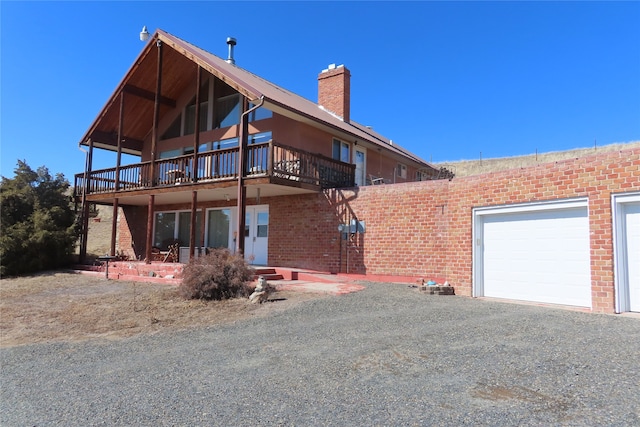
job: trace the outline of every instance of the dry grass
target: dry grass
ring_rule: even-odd
[[[79,274],[55,272],[51,272],[30,276],[0,280],[0,348],[42,342],[65,341],[78,341],[96,338],[115,339],[137,335],[226,323],[254,316],[262,316],[274,311],[287,309],[304,300],[322,297],[318,294],[286,291],[275,294],[270,303],[259,305],[249,303],[247,299],[205,302],[198,300],[186,300],[179,296],[177,286],[169,285],[116,281]]]

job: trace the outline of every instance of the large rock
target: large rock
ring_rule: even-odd
[[[275,288],[267,283],[266,279],[262,276],[259,276],[258,283],[253,293],[249,297],[250,302],[255,303],[262,303],[268,300],[268,298],[271,293],[275,292]]]

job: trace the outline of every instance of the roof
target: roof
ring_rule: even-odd
[[[263,97],[265,107],[277,113],[296,116],[300,120],[326,128],[360,142],[367,142],[427,167],[432,167],[427,162],[367,127],[352,121],[346,122],[315,103],[270,82],[244,69],[162,30],[157,30],[127,73],[81,140],[80,144],[87,145],[90,138],[94,140],[95,145],[102,148],[112,149],[116,146],[120,109],[120,97],[122,93],[132,93],[139,96],[126,98],[124,108],[127,113],[125,126],[126,132],[122,146],[124,152],[139,154],[143,141],[151,131],[153,120],[153,97],[155,93],[157,61],[155,46],[158,40],[173,49],[163,49],[162,98],[160,115],[175,107],[176,99],[187,89],[189,84],[194,85],[197,67],[195,66],[189,71],[189,62],[193,63],[220,79],[253,102]]]

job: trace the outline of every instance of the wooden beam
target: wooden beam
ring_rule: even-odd
[[[151,101],[155,101],[155,96],[154,92],[150,91],[134,86],[130,84],[126,84],[123,89],[123,92]],[[176,108],[176,100],[170,98],[165,96],[160,96],[158,100],[161,104],[168,106],[172,108]]]
[[[122,150],[122,143],[124,123],[124,91],[120,95],[120,106],[119,113],[118,132],[117,149],[117,153],[115,175],[115,191],[119,191],[119,179],[121,162]],[[112,257],[115,254],[111,254]]]
[[[96,130],[91,134],[91,138],[94,142],[106,144],[111,145],[117,148],[118,142],[118,137],[117,132],[105,132]],[[125,134],[122,138],[122,148],[130,150],[141,151],[143,147],[143,141],[134,138],[128,137]]]
[[[197,191],[192,191],[191,215],[190,218],[190,231],[189,254],[189,260],[193,259],[195,254],[196,238],[197,211]]]
[[[146,264],[150,264],[152,260],[153,231],[154,219],[154,212],[155,196],[151,193],[148,200],[148,207],[147,214],[148,212],[146,235],[145,260]]]
[[[192,178],[193,182],[197,182],[198,176],[197,176],[199,168],[197,162],[200,140],[200,90],[202,70],[201,66],[197,66],[196,79],[195,111],[195,123],[194,142],[193,163],[193,167]],[[193,257],[193,254],[190,255]]]
[[[160,103],[162,84],[163,47],[162,41],[158,40],[156,41],[157,49],[157,58],[156,81],[156,88],[154,106],[154,110],[152,130],[150,176],[152,181],[152,186],[155,186],[156,182],[156,178],[155,174],[158,142],[158,130],[160,118]]]
[[[110,254],[110,256],[115,256],[116,252],[116,239],[117,233],[118,211],[118,198],[115,198],[113,204],[112,224],[111,231]]]

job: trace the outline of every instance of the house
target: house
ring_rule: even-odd
[[[640,144],[630,144],[611,152],[602,150],[562,160],[542,162],[510,169],[453,178],[449,170],[437,169],[366,127],[351,121],[349,107],[349,71],[332,65],[318,75],[319,106],[272,84],[233,64],[232,54],[226,61],[159,30],[123,79],[80,143],[88,148],[87,171],[76,176],[76,195],[87,211],[90,202],[114,206],[110,251],[149,261],[177,241],[182,260],[196,255],[201,247],[227,247],[241,252],[255,264],[367,275],[414,276],[446,280],[455,287],[455,294],[576,307],[586,311],[610,313],[640,312]],[[96,148],[139,156],[142,162],[93,171],[91,155]]]
[[[148,261],[165,258],[167,250],[179,247],[181,261],[197,255],[202,247],[226,247],[244,254],[252,263],[265,265],[278,262],[281,241],[303,239],[308,235],[289,235],[287,223],[301,219],[295,201],[334,188],[358,188],[374,184],[436,179],[448,176],[390,140],[350,119],[350,72],[346,67],[331,65],[318,75],[318,105],[269,82],[236,65],[233,57],[234,39],[228,38],[229,57],[225,60],[159,29],[150,40],[80,141],[87,153],[85,172],[75,176],[76,197],[85,211],[81,244],[81,259],[86,255],[88,207],[92,204],[112,205],[114,210],[110,252]],[[116,162],[110,169],[93,170],[93,154],[97,149],[115,152]],[[137,156],[140,161],[132,164],[122,164],[123,154]],[[332,228],[352,220],[337,214],[333,221]],[[313,216],[303,218],[309,228],[313,228],[317,220]],[[274,231],[274,214],[283,227]],[[284,204],[285,208],[274,212],[274,207]]]

